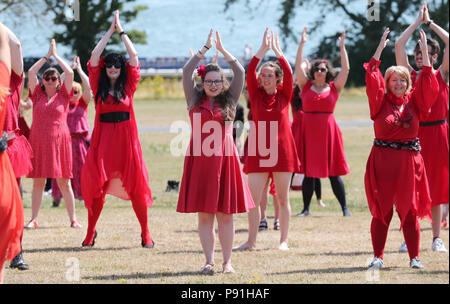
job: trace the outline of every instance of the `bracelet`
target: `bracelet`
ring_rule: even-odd
[[[429,20],[429,21],[425,23],[428,27],[433,23],[433,20]]]
[[[48,58],[44,56],[44,57],[41,58],[45,58],[46,62],[50,59]]]
[[[209,50],[210,48],[205,45],[204,46],[205,48]]]
[[[119,36],[121,36],[125,34],[126,35],[128,34],[124,31],[123,31],[119,33]]]

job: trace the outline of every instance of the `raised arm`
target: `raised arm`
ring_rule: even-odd
[[[260,48],[254,56],[260,60],[262,60],[270,49],[271,49],[271,36],[268,35],[268,29],[267,27],[264,33],[263,40]]]
[[[425,8],[425,2],[421,8],[419,12],[418,18],[399,36],[395,43],[395,50],[396,64],[408,68],[411,73],[413,69],[409,63],[409,62],[405,47],[408,41],[414,32],[420,25],[423,21],[424,10]]]
[[[24,67],[22,53],[22,49],[20,41],[16,36],[8,27],[4,26],[4,30],[5,29],[9,39],[9,44],[11,55],[11,68],[13,72],[17,75],[21,76],[22,75],[24,71]]]
[[[115,17],[115,27],[119,34],[127,50],[127,52],[129,56],[129,63],[130,65],[135,67],[139,65],[139,61],[138,54],[135,48],[127,34],[124,31],[119,18],[119,11],[117,10],[116,9],[114,19]]]
[[[442,76],[444,80],[448,83],[449,79],[449,33],[431,20],[429,14],[428,8],[426,4],[425,5],[423,17],[423,22],[431,28],[443,41],[445,45],[444,54],[442,58],[442,63],[440,67],[440,71]]]
[[[70,95],[72,88],[74,77],[74,73],[68,63],[64,60],[57,54],[56,43],[54,39],[52,39],[50,47],[53,56],[58,64],[62,69],[65,75],[64,84],[67,91]]]
[[[340,46],[341,62],[341,70],[337,76],[334,83],[336,88],[339,94],[344,88],[349,74],[350,68],[350,66],[348,56],[345,45],[345,40],[346,34],[344,30],[341,37],[339,37]]]
[[[10,73],[11,57],[9,45],[9,39],[7,34],[5,30],[5,26],[0,22],[0,61],[4,63],[6,66],[9,73]],[[2,88],[0,86],[0,95],[7,92],[3,91],[2,93],[2,89],[4,90],[8,88]],[[9,79],[5,82],[9,83]]]
[[[304,27],[301,40],[298,48],[295,65],[295,72],[297,83],[297,84],[301,90],[306,84],[308,80],[307,74],[305,70],[301,67],[303,60],[303,49],[304,45],[307,40],[308,36],[307,33],[307,29],[308,28]]]
[[[116,30],[115,17],[114,17],[110,27],[108,30],[98,43],[92,52],[91,51],[90,64],[93,68],[94,67],[98,66],[101,54],[102,54],[107,44],[115,30]]]
[[[52,45],[50,45],[48,53],[33,64],[28,71],[28,87],[30,94],[33,94],[35,88],[38,84],[38,80],[37,76],[38,72],[49,59],[52,55]]]
[[[89,82],[89,78],[83,70],[78,56],[76,56],[74,60],[75,61],[75,65],[74,67],[77,71],[81,79],[83,85],[85,89],[83,93],[83,99],[87,105],[90,102],[92,94],[91,91],[90,83]]]
[[[229,92],[232,97],[234,103],[236,104],[238,101],[244,85],[245,71],[244,69],[237,59],[226,50],[223,45],[221,39],[220,35],[218,31],[216,31],[216,38],[215,42],[217,51],[221,53],[229,64],[233,71],[233,78],[229,88]]]
[[[290,65],[284,56],[283,52],[282,52],[278,33],[274,36],[272,33],[272,48],[279,62],[283,72],[283,91],[285,95],[286,97],[287,95],[289,102],[291,99],[292,92],[293,88],[293,79],[292,70]]]

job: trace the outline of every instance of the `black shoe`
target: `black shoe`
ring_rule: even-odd
[[[141,246],[144,248],[154,248],[155,244],[155,243],[152,239],[152,244],[144,244],[144,242],[145,241],[141,240]]]
[[[261,219],[258,229],[260,231],[268,230],[268,224],[266,220],[264,219],[262,221]]]
[[[307,216],[311,215],[310,214],[309,210],[303,210],[302,212],[297,214],[297,216],[302,217]]]
[[[29,268],[29,266],[23,259],[22,252],[20,252],[12,261],[9,267],[13,269],[26,270],[30,269]]]
[[[93,240],[91,244],[86,243],[86,245],[83,241],[82,246],[83,247],[93,247],[95,243],[95,240],[97,236],[97,231],[95,231],[95,234]]]
[[[52,207],[59,207],[60,203],[60,201],[53,200]]]
[[[350,217],[351,216],[349,211],[348,210],[346,206],[343,210],[343,216],[346,217]]]

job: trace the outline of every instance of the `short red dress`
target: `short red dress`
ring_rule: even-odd
[[[81,188],[81,171],[86,159],[88,149],[89,131],[89,126],[87,120],[87,113],[88,105],[82,97],[78,100],[70,103],[67,121],[71,136],[72,144],[72,165],[73,177],[71,180],[71,184],[75,199],[83,200]],[[56,180],[52,180],[52,196],[55,201],[59,202],[62,198],[62,194],[57,184]]]
[[[449,100],[449,87],[442,78],[440,70],[436,70],[435,75],[439,84],[439,91],[437,99],[431,108],[430,113],[421,119],[419,125],[419,131],[418,135],[422,149],[421,153],[424,160],[430,191],[432,202],[432,207],[442,204],[448,204],[449,200],[449,142],[448,140],[449,126],[447,122],[447,115]],[[414,85],[418,73],[414,71],[410,74]]]
[[[12,260],[21,250],[21,237],[23,230],[23,226],[24,218],[22,201],[14,172],[8,156],[6,152],[0,152],[0,276],[2,275],[3,265],[6,260]],[[10,78],[9,72],[5,64],[0,61],[0,134],[3,134],[3,128],[7,105],[6,100],[7,98],[6,93],[9,88]]]
[[[348,174],[350,172],[345,155],[342,134],[337,124],[333,113],[339,96],[333,81],[329,83],[330,88],[328,91],[318,94],[311,89],[312,83],[310,79],[304,87],[301,92],[303,107],[303,124],[299,141],[302,142],[302,149],[300,153],[301,173],[304,173],[306,177],[319,178],[326,178],[330,176],[340,176]]]
[[[222,109],[218,103],[213,104],[215,109],[211,109],[210,100],[206,98],[201,104],[194,107],[189,111],[193,133],[202,130],[200,140],[195,143],[192,136],[185,160],[178,202],[177,212],[186,213],[202,212],[214,214],[218,212],[227,214],[244,213],[255,207],[253,199],[242,171],[238,153],[233,140],[233,125],[232,121],[225,123],[222,116]],[[212,139],[219,129],[211,129],[207,133],[203,127],[212,121],[218,122],[221,127],[220,146],[218,141],[214,142],[207,141]],[[215,152],[211,155],[206,155],[203,148],[206,144]],[[202,123],[195,126],[194,120],[196,116]],[[194,151],[197,145],[199,154]]]
[[[125,85],[126,96],[118,103],[114,104],[114,97],[109,95],[107,103],[96,101],[95,107],[96,113],[91,142],[82,171],[81,178],[82,193],[86,208],[90,210],[94,200],[100,198],[109,193],[119,197],[125,200],[129,200],[135,197],[141,197],[139,201],[150,207],[153,202],[151,191],[149,185],[149,178],[138,136],[138,132],[133,107],[133,97],[138,85],[140,77],[140,66],[133,67],[127,62],[126,66],[127,72],[127,81]],[[100,114],[112,112],[130,112],[130,120],[115,123],[100,122]],[[92,66],[88,61],[89,80],[93,95],[96,96],[101,72],[101,66]],[[115,178],[119,178],[126,193],[109,185],[108,181]]]
[[[29,141],[32,148],[34,157],[32,159],[33,170],[28,175],[29,178],[72,178],[72,159],[71,138],[69,129],[67,123],[67,118],[69,102],[73,94],[73,88],[70,93],[66,91],[65,82],[61,85],[57,93],[48,100],[47,95],[38,82],[37,83],[34,92],[30,92],[30,98],[33,103],[33,120],[31,128]]]
[[[373,145],[366,165],[365,180],[365,187],[369,208],[372,216],[384,222],[385,216],[390,213],[394,205],[402,221],[401,227],[410,209],[418,218],[431,217],[431,199],[423,159],[421,153],[410,150],[401,150]],[[390,93],[386,93],[385,82],[379,68],[381,62],[372,58],[369,63],[363,64],[366,71],[366,91],[368,98],[371,118],[374,122],[375,138],[390,142],[407,142],[417,139],[419,127],[419,116],[426,115],[436,98],[439,87],[437,80],[431,71],[431,67],[424,67],[417,84],[411,93],[403,98],[397,98]],[[408,126],[397,125],[400,120],[407,120],[403,117],[408,118]],[[405,103],[401,112],[394,107]]]
[[[8,141],[8,147],[7,152],[11,162],[16,178],[19,178],[28,174],[32,169],[32,160],[33,155],[31,146],[25,136],[21,135],[19,124],[19,119],[20,95],[21,89],[24,79],[24,75],[18,75],[13,71],[11,71],[10,94],[7,98],[7,105],[4,129],[10,136],[14,134],[12,139]]]
[[[291,69],[288,63],[284,57],[279,58],[278,60],[284,74],[283,79],[283,83],[277,87],[277,92],[272,95],[267,94],[263,88],[259,85],[256,69],[261,60],[254,56],[248,66],[247,73],[247,87],[250,99],[253,122],[250,125],[250,132],[248,146],[248,154],[244,166],[244,173],[269,172],[300,172],[300,164],[291,129],[289,113],[293,84],[293,78]],[[277,147],[276,151],[271,151],[275,143]]]

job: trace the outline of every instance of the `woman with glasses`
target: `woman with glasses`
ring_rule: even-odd
[[[421,29],[419,43],[423,58],[423,69],[413,89],[409,70],[403,66],[393,66],[387,69],[384,78],[379,69],[381,54],[388,42],[389,29],[386,29],[370,62],[364,64],[366,84],[366,91],[368,98],[371,118],[374,122],[375,139],[367,162],[365,176],[365,189],[369,208],[373,217],[370,229],[374,254],[374,258],[368,267],[372,269],[380,269],[383,265],[384,250],[390,223],[393,215],[394,206],[399,216],[410,259],[410,268],[424,268],[419,259],[420,239],[420,224],[418,219],[426,217],[431,218],[431,199],[424,162],[420,152],[421,148],[418,136],[419,132],[419,120],[427,115],[430,109],[436,101],[439,88],[438,80],[433,72],[428,53],[426,34]]]
[[[244,69],[238,61],[223,47],[220,35],[216,32],[215,48],[223,55],[233,71],[234,77],[229,85],[222,69],[214,62],[197,68],[197,72],[201,79],[201,86],[197,85],[193,74],[196,67],[205,54],[212,46],[214,38],[212,28],[206,43],[196,54],[192,56],[183,68],[183,86],[192,125],[192,135],[185,159],[183,173],[178,202],[177,212],[186,213],[198,213],[198,231],[206,261],[199,273],[204,274],[210,274],[214,273],[215,219],[217,219],[219,239],[222,247],[223,263],[222,273],[234,273],[231,263],[231,257],[234,235],[233,213],[244,213],[255,206],[252,197],[240,165],[239,156],[233,140],[233,122],[236,112],[236,107],[243,87],[245,74]]]
[[[151,191],[148,182],[148,174],[139,140],[133,105],[133,97],[138,85],[140,77],[140,65],[137,53],[131,41],[121,26],[118,10],[116,11],[111,26],[92,52],[88,66],[90,86],[94,95],[96,113],[91,142],[82,171],[81,181],[82,193],[88,213],[88,226],[86,236],[81,246],[88,247],[94,246],[97,233],[95,227],[105,202],[105,195],[110,194],[125,200],[130,200],[141,227],[141,246],[145,248],[154,248],[154,243],[149,233],[147,208],[151,206],[153,202]],[[100,57],[108,42],[115,30],[119,34],[127,50],[129,57],[127,62],[122,54],[110,53],[104,57]]]
[[[46,178],[55,178],[62,193],[70,220],[70,225],[73,229],[82,227],[75,216],[75,200],[70,181],[73,176],[72,169],[72,152],[70,132],[67,123],[67,117],[70,100],[73,94],[73,84],[74,72],[70,67],[57,53],[55,40],[52,40],[47,55],[36,62],[28,71],[28,87],[30,92],[29,96],[33,103],[33,122],[31,127],[29,140],[34,154],[32,161],[33,169],[27,176],[33,178],[32,201],[32,216],[26,227],[31,228],[38,228],[37,219],[42,202]],[[49,68],[43,72],[42,85],[38,81],[37,74],[43,65],[49,60],[52,55],[64,72],[65,78],[62,83],[59,71],[54,68]]]
[[[73,177],[71,180],[71,184],[75,199],[83,200],[81,189],[81,170],[85,162],[88,149],[89,133],[89,126],[87,120],[87,113],[88,105],[91,99],[91,93],[89,79],[83,70],[78,56],[76,56],[72,62],[71,68],[77,71],[86,90],[83,93],[81,84],[77,82],[72,83],[74,88],[72,100],[70,100],[68,116],[67,117],[67,123],[70,131],[72,144],[72,161]],[[52,179],[52,187],[53,206],[55,207],[59,206],[62,194],[55,179]]]
[[[303,103],[303,128],[300,137],[303,147],[300,153],[301,170],[305,175],[302,187],[304,206],[303,211],[298,215],[305,216],[310,215],[309,208],[315,185],[315,179],[329,177],[333,192],[340,204],[344,216],[350,216],[346,203],[345,186],[340,176],[348,174],[349,170],[344,151],[342,135],[333,114],[339,95],[344,88],[349,72],[349,62],[345,46],[345,31],[339,39],[341,58],[341,70],[334,80],[334,71],[329,61],[322,59],[312,60],[309,71],[309,76],[301,66],[296,66],[295,72]],[[303,63],[303,48],[308,36],[306,26],[303,30],[301,41],[298,50],[296,62]]]

